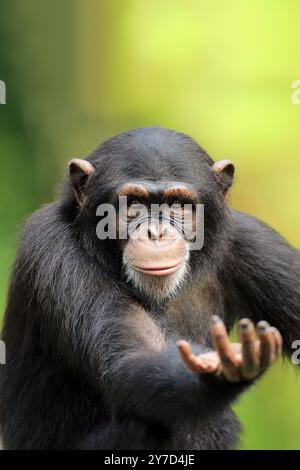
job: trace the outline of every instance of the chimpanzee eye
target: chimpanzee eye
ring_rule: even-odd
[[[127,214],[128,216],[128,220],[132,220],[138,217],[142,217],[141,216],[145,211],[145,206],[141,200],[137,198],[130,198],[132,199],[128,200],[128,210]]]
[[[181,208],[183,206],[182,202],[178,199],[174,199],[173,201],[172,199],[171,206],[176,206]]]
[[[136,198],[136,199],[129,200],[128,202],[128,206],[137,205],[138,205],[142,204],[141,200],[140,200]]]

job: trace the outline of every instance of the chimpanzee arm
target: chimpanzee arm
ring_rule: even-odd
[[[230,254],[227,259],[221,276],[224,293],[227,299],[227,312],[234,312],[236,319],[245,316],[253,319],[253,321],[266,320],[278,328],[283,337],[284,351],[288,356],[292,353],[291,347],[294,340],[300,338],[300,252],[291,246],[277,233],[267,225],[252,217],[236,211],[232,211],[233,233],[230,249]]]
[[[112,347],[116,332],[120,331],[117,337],[122,339],[117,344],[119,351],[114,346],[112,355],[109,345],[105,354],[107,361],[103,376],[107,398],[110,402],[113,413],[118,417],[134,416],[144,418],[153,422],[160,422],[168,424],[184,421],[192,422],[211,417],[216,413],[221,412],[233,402],[244,389],[249,386],[250,382],[231,383],[221,376],[197,374],[188,369],[183,362],[174,343],[166,343],[158,348],[145,339],[143,334],[136,330],[128,330],[128,323],[124,317],[124,323],[118,321],[113,325],[111,321],[107,326],[111,333],[111,342]],[[127,318],[131,317],[132,322],[141,325],[145,332],[153,328],[152,321],[147,318],[143,311],[132,308]],[[194,349],[199,352],[200,348],[194,345]],[[127,338],[127,345],[122,341]],[[105,333],[107,340],[110,335]],[[149,340],[155,340],[155,336]]]
[[[115,416],[128,415],[168,423],[177,422],[182,419],[190,421],[209,416],[226,408],[248,384],[242,383],[235,384],[227,382],[224,378],[197,374],[190,371],[183,362],[175,344],[167,344],[160,329],[143,308],[129,298],[121,294],[120,289],[102,266],[80,246],[69,226],[58,219],[54,205],[35,214],[26,226],[13,278],[8,305],[7,321],[12,321],[15,316],[19,318],[17,335],[32,335],[31,341],[50,354],[62,366],[69,368],[87,379],[104,394],[108,405]],[[27,325],[23,332],[20,314],[14,307],[14,299],[24,296],[19,303],[19,307],[23,307],[27,317],[23,322]]]

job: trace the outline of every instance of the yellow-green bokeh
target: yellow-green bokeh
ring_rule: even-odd
[[[67,161],[73,157],[84,156],[107,136],[132,127],[159,125],[186,132],[195,137],[215,159],[230,158],[237,163],[237,177],[231,200],[235,207],[258,216],[276,228],[300,249],[300,157],[300,105],[291,104],[292,82],[300,78],[300,4],[298,0],[55,0],[0,0],[0,79],[7,83],[7,105],[0,105],[0,141],[1,171],[0,198],[0,308],[4,310],[10,264],[13,259],[18,227],[26,215],[53,197],[57,183],[65,171]],[[300,406],[298,401],[300,382],[292,367],[287,364],[278,365],[249,393],[241,401],[237,408],[245,429],[241,447],[254,449],[300,449]]]

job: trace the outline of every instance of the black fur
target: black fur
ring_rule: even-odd
[[[37,211],[25,225],[12,277],[2,337],[7,346],[7,365],[1,367],[0,421],[4,447],[9,449],[224,449],[236,446],[239,426],[229,407],[249,384],[232,384],[219,377],[197,376],[188,370],[181,360],[175,344],[178,339],[189,339],[199,351],[210,347],[208,328],[210,315],[221,315],[229,329],[236,319],[247,316],[255,321],[266,319],[279,328],[284,337],[285,351],[289,354],[292,341],[300,337],[300,253],[291,247],[274,231],[255,219],[223,206],[222,192],[230,185],[211,171],[212,159],[189,136],[158,128],[148,128],[131,131],[112,138],[100,146],[88,159],[97,169],[86,181],[84,189],[87,199],[84,209],[79,208],[69,182],[65,186],[61,199]],[[95,208],[102,202],[111,200],[116,186],[121,182],[139,179],[191,182],[197,188],[200,202],[205,203],[205,245],[202,251],[191,251],[191,270],[189,279],[177,298],[160,306],[144,297],[127,284],[122,272],[121,253],[114,241],[97,240]]]

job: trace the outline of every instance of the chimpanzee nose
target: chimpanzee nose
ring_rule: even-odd
[[[152,240],[154,239],[155,240],[162,239],[166,237],[168,232],[168,228],[166,224],[158,223],[150,223],[148,229],[148,238]]]

